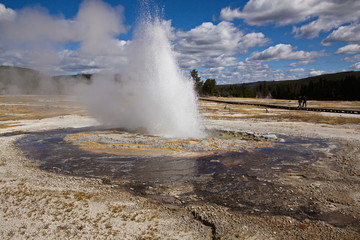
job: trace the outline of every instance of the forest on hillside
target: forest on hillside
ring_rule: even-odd
[[[275,81],[267,81],[252,83],[225,85],[216,85],[216,89],[211,91],[217,93],[213,95],[225,97],[273,98],[280,99],[296,99],[300,96],[306,96],[307,99],[316,100],[360,100],[360,71],[356,72],[344,72],[324,75],[297,80]]]

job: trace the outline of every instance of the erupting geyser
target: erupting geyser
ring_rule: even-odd
[[[178,66],[169,40],[170,30],[170,22],[148,14],[140,20],[134,34],[134,39],[124,46],[125,57],[123,62],[119,64],[117,76],[100,74],[93,78],[94,84],[90,87],[92,90],[90,110],[102,123],[135,131],[140,129],[146,133],[172,137],[201,137],[202,133],[193,82],[184,76]]]

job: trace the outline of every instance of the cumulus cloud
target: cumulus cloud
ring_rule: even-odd
[[[343,42],[356,43],[360,43],[360,24],[356,23],[346,26],[342,26],[338,28],[338,29],[332,32],[329,36],[325,38],[322,42],[323,45],[329,45],[333,42]]]
[[[60,64],[58,64],[54,70],[55,73],[70,73],[74,72],[79,73],[95,73],[101,70],[103,66],[101,60],[104,60],[104,57],[100,56],[91,58],[87,58],[80,55],[78,51],[71,50],[67,49],[64,49],[58,53],[58,56],[60,60]]]
[[[347,45],[338,49],[335,53],[336,54],[351,54],[360,53],[360,45],[358,44],[350,44],[348,45]]]
[[[122,22],[122,7],[116,7],[114,8],[105,3],[98,0],[87,0],[82,3],[76,16],[74,19],[66,19],[62,16],[53,16],[49,14],[47,10],[40,7],[34,8],[25,8],[16,12],[5,8],[7,15],[11,15],[12,17],[3,18],[3,5],[0,5],[0,60],[9,55],[10,49],[12,53],[21,52],[21,58],[13,57],[6,62],[2,62],[2,64],[8,63],[12,65],[30,67],[47,72],[51,72],[56,68],[57,70],[65,68],[57,66],[65,61],[61,51],[66,49],[66,44],[77,43],[80,47],[78,52],[84,59],[77,58],[79,66],[84,61],[93,62],[98,59],[98,63],[107,62],[121,51],[122,46],[116,38],[118,35],[127,31],[127,27]],[[96,68],[95,64],[89,66]],[[75,59],[73,54],[72,59]]]
[[[248,24],[253,25],[264,25],[270,23],[274,23],[278,25],[285,25],[292,24],[303,21],[307,19],[311,16],[311,12],[309,12],[309,9],[314,9],[319,1],[313,2],[315,1],[304,0],[306,1],[300,0],[287,1],[279,0],[249,0],[241,12],[240,8],[234,9],[227,7],[221,10],[220,15],[221,18],[226,20],[231,21],[237,18],[244,19]]]
[[[229,84],[233,83],[246,82],[265,81],[270,79],[275,80],[293,79],[296,78],[292,75],[288,74],[282,70],[272,68],[271,66],[257,62],[251,62],[241,61],[230,67],[216,67],[203,70],[201,73],[202,78],[206,79],[209,78],[215,78],[218,84]]]
[[[210,22],[206,22],[186,32],[182,31],[177,31],[175,43],[176,41],[175,49],[177,52],[179,61],[182,67],[186,68],[190,67],[194,68],[201,67],[212,67],[217,66],[220,64],[226,66],[235,64],[236,58],[232,57],[236,54],[244,54],[251,48],[257,46],[262,46],[268,43],[269,41],[264,35],[263,33],[258,33],[254,32],[245,34],[229,22],[223,21],[216,25]]]
[[[347,57],[343,59],[343,61],[348,62],[356,62],[360,61],[360,54],[356,55],[352,57]]]
[[[27,8],[22,10],[17,13],[15,18],[10,21],[0,21],[0,38],[3,44],[11,45],[29,43],[35,44],[49,41],[56,42],[66,42],[72,40],[73,31],[70,28],[70,22],[60,17],[53,17],[49,15],[45,9],[39,8]]]
[[[301,23],[306,21],[310,21],[309,23],[300,27],[294,27],[294,32],[298,38],[303,37],[312,38],[317,36],[322,31],[327,32],[344,24],[359,21],[360,2],[356,0],[348,0],[344,1],[334,0],[295,0],[291,1],[275,0],[249,0],[242,10],[238,8],[234,9],[227,7],[222,9],[220,15],[221,18],[229,21],[236,19],[244,19],[247,24],[254,25],[263,25],[273,23],[279,26]]]
[[[310,75],[314,76],[321,75],[325,73],[325,71],[312,69],[309,73]]]
[[[296,67],[300,66],[307,65],[313,62],[315,60],[310,59],[308,60],[302,60],[298,62],[296,62],[289,64],[289,67]]]
[[[26,59],[24,59],[24,55],[25,55],[24,51],[18,50],[11,50],[3,48],[0,47],[0,63],[1,65],[12,66],[27,66],[27,62],[28,63]]]
[[[249,82],[264,81],[268,81],[269,79],[277,81],[284,80],[288,80],[309,77],[309,76],[320,75],[325,73],[325,71],[318,70],[314,69],[307,69],[303,68],[291,69],[288,71],[273,68],[272,66],[258,62],[254,62],[242,61],[233,66],[229,67],[219,67],[211,68],[203,70],[200,74],[203,79],[211,78],[215,78],[218,84],[244,83]]]
[[[295,27],[293,28],[293,32],[297,38],[313,38],[318,37],[320,32],[326,32],[331,30],[337,27],[343,23],[344,22],[335,19],[329,18],[324,18],[326,17],[313,21],[308,24],[304,25],[300,27]]]
[[[253,32],[255,33],[249,33],[243,36],[242,40],[239,43],[240,46],[239,47],[241,53],[246,53],[248,50],[249,49],[256,46],[263,46],[270,42],[270,40],[266,38],[265,37],[263,33],[257,33]]]
[[[213,51],[213,53],[217,55],[224,54],[232,54],[235,52],[243,52],[252,47],[259,45],[265,44],[267,40],[262,33],[250,33],[246,35],[231,23],[222,21],[217,26],[210,22],[206,22],[195,28],[187,32],[182,32],[180,31],[176,34],[179,39],[177,46],[185,52],[192,53],[200,53],[206,50]]]
[[[4,4],[0,3],[0,22],[3,21],[10,21],[14,19],[16,15],[16,13],[13,9],[7,8],[6,7]]]
[[[294,47],[293,47],[289,44],[279,44],[274,46],[273,46],[261,52],[253,52],[251,56],[246,60],[248,61],[252,61],[267,62],[271,61],[288,60],[310,60],[324,55],[324,53],[320,52],[294,51]]]
[[[294,69],[288,70],[291,72],[305,72],[305,69],[303,68],[296,68],[298,69]]]
[[[351,69],[357,70],[360,69],[360,62],[356,63],[350,66],[350,70]]]
[[[222,9],[221,8],[220,17],[222,19],[228,21],[233,21],[235,19],[240,18],[244,18],[239,8],[233,9],[229,8],[231,7],[226,7]]]
[[[231,21],[237,18],[241,18],[251,25],[261,25],[273,23],[279,26],[307,22],[304,26],[298,25],[292,29],[297,37],[313,37],[321,31],[331,31],[350,19],[352,24],[337,29],[325,40],[325,45],[335,41],[345,40],[354,42],[358,33],[356,17],[353,16],[358,4],[353,1],[344,1],[296,0],[292,1],[268,0],[250,0],[242,10],[238,9],[224,8],[221,12],[221,19],[228,20],[217,23],[206,22],[188,31],[177,31],[171,27],[171,21],[162,21],[167,26],[168,36],[172,41],[176,56],[182,69],[204,68],[202,77],[209,78],[214,78],[223,83],[246,82],[265,80],[292,79],[304,69],[296,67],[312,63],[316,58],[326,55],[322,52],[313,52],[301,51],[288,44],[279,44],[271,47],[261,52],[255,52],[243,62],[239,62],[239,56],[247,54],[251,48],[268,45],[270,41],[262,32],[249,32],[239,28]],[[123,24],[123,9],[119,7],[113,7],[99,0],[86,0],[81,5],[77,14],[72,19],[68,19],[61,15],[53,16],[45,9],[39,8],[27,8],[17,11],[7,8],[0,2],[0,64],[36,68],[49,73],[61,74],[68,73],[93,73],[103,70],[118,69],[126,60],[126,49],[130,46],[132,41],[124,41],[118,40],[119,35],[127,31],[128,27]],[[294,69],[288,71],[275,69],[261,62],[295,60],[296,62],[290,64]],[[345,52],[351,50],[347,49],[339,49],[337,54],[351,54]],[[358,62],[356,56],[343,61]],[[333,9],[337,7],[338,14]],[[346,5],[348,10],[342,8]],[[343,35],[340,31],[348,33]],[[303,70],[309,75],[308,70]]]
[[[12,21],[1,22],[1,27],[2,39],[14,42],[24,43],[25,42],[43,42],[45,41],[57,43],[62,43],[83,41],[84,48],[90,47],[97,48],[92,42],[103,42],[105,46],[110,43],[109,39],[113,40],[114,37],[126,31],[122,23],[121,15],[115,9],[100,1],[94,0],[89,0],[83,2],[75,19],[71,21],[60,16],[57,17],[49,15],[46,9],[38,8],[26,8],[18,12]],[[95,51],[93,49],[88,51]]]

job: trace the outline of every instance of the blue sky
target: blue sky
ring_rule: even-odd
[[[219,84],[294,79],[326,73],[360,70],[360,0],[291,0],[260,0],[238,1],[200,0],[194,1],[152,0],[163,12],[163,17],[171,26],[171,41],[180,67],[185,71],[198,68],[202,79],[215,78]],[[116,54],[132,39],[132,32],[139,14],[139,1],[132,0],[104,1],[86,1],[68,0],[64,1],[0,0],[0,65],[10,65],[34,68],[50,74],[91,73],[105,69],[114,62],[120,61]],[[78,25],[75,30],[69,25]],[[98,46],[98,42],[104,42],[103,46]],[[92,31],[84,31],[90,27]]]

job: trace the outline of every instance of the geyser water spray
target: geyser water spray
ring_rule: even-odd
[[[98,74],[92,79],[93,83],[90,88],[90,110],[102,123],[135,131],[140,131],[152,134],[173,137],[199,137],[203,135],[201,128],[193,82],[184,76],[178,66],[168,37],[171,33],[169,21],[165,21],[156,16],[154,17],[146,13],[139,22],[134,34],[134,39],[124,46],[125,57],[123,62],[119,64],[117,76],[111,75]]]

